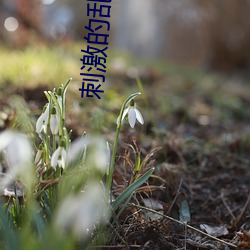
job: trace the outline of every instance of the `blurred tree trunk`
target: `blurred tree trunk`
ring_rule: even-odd
[[[209,65],[213,68],[225,71],[230,71],[236,69],[247,69],[250,65],[250,4],[250,0],[219,0],[221,1],[213,0],[214,1],[209,0],[211,6],[212,3],[212,9],[210,21],[207,26],[209,35],[210,54],[208,59]]]

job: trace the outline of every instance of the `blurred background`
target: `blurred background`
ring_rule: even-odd
[[[73,78],[69,91],[70,116],[68,122],[79,133],[90,127],[96,117],[103,116],[99,126],[104,123],[107,128],[116,118],[110,115],[110,110],[115,114],[126,96],[140,89],[145,95],[140,101],[146,112],[145,120],[149,121],[148,132],[153,126],[166,130],[178,127],[184,123],[194,126],[194,130],[187,132],[192,134],[197,132],[197,126],[217,126],[223,124],[235,129],[234,122],[244,121],[246,131],[250,131],[249,125],[250,113],[249,109],[250,99],[249,95],[250,61],[250,0],[244,0],[178,0],[112,0],[111,5],[111,18],[106,19],[110,24],[106,78],[103,88],[105,92],[102,103],[94,98],[80,98],[81,78],[80,74],[82,51],[87,45],[84,38],[88,33],[84,26],[88,26],[87,0],[0,0],[0,107],[6,103],[6,98],[14,93],[22,95],[29,104],[34,114],[38,114],[46,101],[43,90],[51,89],[67,82],[69,78]],[[84,127],[80,125],[79,112],[85,117],[92,117],[85,120]],[[135,79],[138,75],[142,79],[142,85],[138,86]],[[216,134],[224,130],[223,126]]]
[[[106,19],[110,24],[105,81],[102,85],[104,92],[100,100],[96,98],[81,98],[79,90],[82,84],[81,69],[82,50],[86,49],[87,44],[84,38],[88,33],[84,26],[88,26],[87,7],[87,0],[0,0],[0,131],[10,128],[14,128],[27,134],[34,128],[35,121],[47,101],[44,92],[63,85],[72,77],[66,96],[66,127],[72,131],[72,140],[85,133],[101,134],[112,145],[115,137],[116,121],[123,102],[130,94],[140,91],[142,95],[136,98],[136,105],[144,117],[145,125],[138,124],[131,130],[125,118],[119,137],[116,183],[125,183],[124,173],[129,174],[134,171],[130,160],[138,153],[140,160],[161,148],[153,157],[157,161],[152,163],[166,186],[167,193],[155,198],[165,202],[164,208],[175,209],[177,199],[176,194],[180,192],[183,178],[183,186],[187,191],[193,222],[226,225],[233,230],[241,225],[232,224],[244,217],[249,222],[249,205],[250,123],[250,0],[111,0],[111,18]],[[164,231],[171,232],[172,227],[163,226]],[[127,231],[117,234],[127,236]],[[180,229],[173,235],[179,235]],[[182,244],[184,236],[180,235]],[[235,239],[234,232],[230,236]]]
[[[250,14],[250,0],[212,0],[208,1],[200,0],[113,0],[110,20],[111,24],[109,48],[127,51],[148,61],[157,58],[178,63],[205,67],[212,70],[231,71],[237,70],[248,71],[250,60]],[[2,43],[15,48],[21,48],[33,43],[56,43],[71,40],[82,40],[86,34],[85,25],[87,25],[86,6],[87,1],[71,0],[0,0],[0,38]]]

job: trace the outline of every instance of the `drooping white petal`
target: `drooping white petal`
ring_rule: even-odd
[[[86,150],[86,146],[89,142],[88,141],[88,137],[86,136],[76,139],[73,143],[72,142],[69,148],[68,155],[68,162],[71,163],[75,161],[77,158],[82,156],[84,151]]]
[[[49,106],[48,104],[45,110],[40,116],[37,121],[36,126],[36,132],[39,133],[42,131],[44,131],[45,134],[47,131],[47,126],[49,115]]]
[[[140,112],[140,111],[135,108],[136,118],[141,124],[144,124],[144,120],[141,113]]]
[[[134,107],[130,107],[128,114],[128,120],[131,127],[134,128],[136,120],[136,115],[135,108]]]
[[[58,159],[61,153],[61,147],[59,146],[54,152],[52,155],[51,160],[51,165],[54,169],[56,167],[58,163]]]
[[[58,133],[59,129],[59,123],[58,116],[56,114],[52,114],[50,118],[50,126],[51,132],[54,136],[55,135]]]
[[[6,149],[6,155],[8,159],[10,169],[11,168],[16,168],[17,166],[24,165],[28,162],[31,162],[32,156],[32,149],[29,141],[26,136],[18,133],[15,133],[15,134],[12,140]]]
[[[129,110],[129,108],[126,108],[123,113],[121,121],[124,119]],[[116,121],[116,124],[118,124],[120,117],[120,115],[119,115]]]
[[[119,119],[120,117],[119,115],[116,121],[116,125],[117,124],[119,123]]]
[[[108,166],[109,168],[110,156],[110,152],[107,146],[107,145],[106,141],[103,138],[99,137],[95,137],[97,138],[93,138],[93,154],[91,154],[91,157],[94,162],[95,167],[99,170],[104,173],[107,172]]]
[[[125,109],[122,116],[122,121],[124,119],[126,115],[129,111],[130,107],[129,107]]]
[[[0,151],[4,150],[4,157],[8,168],[5,177],[1,179],[0,188],[4,188],[11,182],[18,177],[21,177],[26,186],[29,187],[33,180],[32,162],[32,158],[33,154],[31,145],[27,137],[23,134],[7,130],[0,134]]]
[[[64,169],[65,167],[65,162],[63,158],[61,157],[62,158],[58,159],[58,161],[57,164],[58,162],[58,167]]]
[[[36,132],[39,133],[42,131],[42,127],[44,122],[44,113],[42,113],[40,117],[38,119],[36,123]]]
[[[66,162],[67,157],[67,153],[65,149],[63,147],[61,153],[61,154],[63,158],[65,161]]]
[[[81,162],[86,162],[86,166],[90,166],[91,169],[93,166],[102,172],[106,172],[110,162],[110,150],[108,146],[107,147],[107,142],[101,137],[97,136],[93,136],[85,135],[85,136],[77,139],[70,145],[66,160],[70,164],[75,161],[78,160],[83,161]],[[86,149],[88,153],[87,155],[86,153]]]
[[[59,146],[52,155],[51,160],[51,166],[54,168],[56,168],[57,164],[59,167],[64,169],[66,164],[67,158],[67,153],[65,149],[63,148],[65,147]]]
[[[44,123],[43,123],[41,131],[43,131],[46,135],[47,131],[47,126],[48,124],[45,120]]]
[[[61,156],[60,154],[61,158],[59,162],[58,160],[58,164],[60,168],[64,169],[66,164],[67,158],[67,154],[65,149],[63,148],[62,148],[61,152]]]
[[[43,151],[39,149],[36,154],[35,158],[35,162],[36,164],[41,160],[42,154]]]
[[[51,105],[47,104],[44,114],[44,119],[47,120],[48,120],[49,116],[49,112],[50,106]]]
[[[138,109],[137,111],[135,104],[133,100],[131,100],[130,103],[129,107],[125,109],[122,116],[122,120],[124,119],[127,114],[128,114],[128,120],[131,127],[134,128],[136,122],[136,118],[141,124],[144,124],[144,120],[142,115]],[[118,116],[117,123],[118,124],[119,117]]]
[[[79,195],[71,195],[66,198],[61,205],[57,211],[55,218],[54,224],[56,228],[59,232],[70,233],[74,235],[78,239],[85,240],[90,237],[96,225],[102,222],[105,222],[108,216],[109,211],[108,208],[107,203],[104,198],[104,192],[99,182],[95,182],[88,185],[83,192]]]

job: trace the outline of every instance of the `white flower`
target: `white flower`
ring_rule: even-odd
[[[35,162],[36,164],[40,163],[40,161],[42,157],[43,150],[38,149],[38,150],[35,157]]]
[[[70,164],[80,157],[82,161],[86,161],[88,166],[93,166],[97,169],[102,172],[106,172],[109,166],[110,160],[110,150],[108,146],[107,147],[107,142],[101,137],[97,137],[85,135],[84,137],[76,139],[71,145],[69,148],[68,155],[68,161]],[[88,154],[86,154],[86,149],[88,152]]]
[[[107,172],[109,167],[110,161],[110,152],[106,142],[103,138],[99,137],[92,137],[89,145],[88,144],[88,148],[87,161],[89,166],[93,165],[97,169],[103,173]]]
[[[47,131],[47,127],[49,116],[49,105],[48,103],[45,110],[38,119],[36,125],[36,132],[39,133],[43,131],[44,131],[45,134]]]
[[[123,113],[122,120],[124,119],[127,114],[128,114],[128,120],[131,127],[134,128],[136,120],[136,119],[142,124],[144,124],[144,120],[141,113],[140,112],[135,106],[134,100],[131,100],[130,105],[129,107],[125,109]]]
[[[54,152],[51,159],[51,166],[54,168],[56,168],[57,164],[60,168],[64,169],[66,164],[67,157],[67,153],[63,146],[59,146]]]
[[[52,109],[52,110],[50,118],[50,129],[52,134],[55,135],[58,133],[59,129],[59,118],[57,110],[54,106]]]
[[[101,184],[97,182],[93,182],[86,187],[79,195],[71,195],[66,198],[61,205],[58,210],[56,214],[54,224],[59,231],[66,233],[71,233],[77,238],[81,240],[85,240],[90,237],[96,225],[100,223],[104,223],[107,219],[109,211],[108,207],[108,203],[104,200],[105,193]]]
[[[25,183],[28,187],[32,183],[33,179],[32,164],[32,148],[30,142],[26,136],[20,133],[15,132],[6,130],[0,134],[0,152],[2,152],[4,158],[8,168],[7,172],[3,181],[1,178],[1,188],[7,185],[15,179],[15,178],[20,177],[24,180]]]

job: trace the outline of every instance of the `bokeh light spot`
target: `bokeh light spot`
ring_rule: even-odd
[[[9,18],[6,18],[4,22],[4,26],[7,31],[12,32],[16,31],[18,27],[18,20],[16,18],[12,17],[7,17]]]
[[[53,38],[53,39],[58,40],[63,39],[65,36],[67,32],[66,28],[65,26],[61,24],[56,24],[58,25],[53,25],[51,28],[50,33]]]

